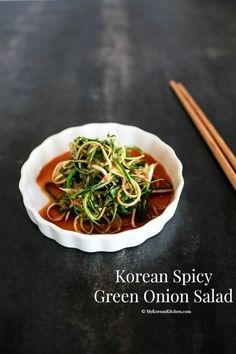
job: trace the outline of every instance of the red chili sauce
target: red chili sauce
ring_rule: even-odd
[[[51,195],[60,196],[61,191],[57,185],[53,183],[51,179],[52,173],[56,165],[61,161],[71,159],[70,151],[68,151],[56,157],[46,164],[41,170],[37,178],[37,182],[41,188],[44,193],[48,196],[49,200],[48,204],[39,211],[39,214],[46,220],[52,222],[63,229],[75,231],[73,225],[74,221],[74,217],[69,217],[67,221],[64,220],[60,221],[53,221],[48,218],[47,213],[47,208],[54,200]],[[154,193],[149,195],[147,201],[147,208],[148,212],[141,222],[136,222],[136,226],[140,227],[153,218],[161,215],[166,208],[170,203],[172,201],[174,192],[170,191],[171,192],[159,193]],[[172,186],[172,182],[163,165],[162,166],[159,162],[154,170],[153,179],[162,178],[164,179],[160,181],[153,183],[152,187],[166,188],[168,186]],[[133,229],[131,222],[131,215],[123,215],[119,214],[122,220],[122,227],[120,232],[126,230]],[[157,161],[151,156],[145,153],[145,157],[144,158],[147,163],[150,164]],[[54,213],[53,217],[57,217],[56,213],[60,214],[60,212],[55,209],[53,212]]]

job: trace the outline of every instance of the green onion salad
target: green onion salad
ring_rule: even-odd
[[[147,215],[147,197],[153,192],[152,183],[161,179],[153,179],[153,174],[157,163],[153,163],[149,164],[145,162],[145,156],[142,150],[135,146],[128,147],[118,144],[115,136],[108,134],[105,140],[94,139],[90,139],[83,137],[77,137],[70,144],[71,159],[59,162],[55,167],[52,174],[52,181],[62,192],[55,202],[49,205],[47,211],[47,215],[49,219],[54,221],[67,220],[72,217],[74,221],[74,230],[88,234],[95,233],[115,233],[120,231],[122,226],[122,215],[130,215],[132,227],[136,227],[136,220],[141,220]],[[56,218],[53,218],[53,208],[56,208],[59,213]],[[161,192],[170,191],[170,187],[165,190],[162,187]]]

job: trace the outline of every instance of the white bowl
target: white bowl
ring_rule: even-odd
[[[142,243],[149,238],[159,233],[167,222],[171,219],[175,212],[183,188],[184,182],[182,174],[182,166],[173,149],[166,144],[156,136],[150,133],[144,131],[136,127],[114,123],[93,123],[77,127],[73,127],[69,128],[49,137],[41,144],[32,151],[28,159],[24,164],[21,170],[21,178],[19,183],[19,187],[23,197],[23,201],[30,218],[39,228],[42,233],[65,247],[77,248],[83,251],[90,252],[104,251],[109,252],[117,251],[124,248],[136,246]],[[41,217],[38,211],[48,203],[48,197],[41,190],[36,182],[37,177],[41,168],[54,157],[68,150],[68,146],[69,142],[79,135],[92,138],[104,138],[108,132],[116,135],[119,142],[125,145],[134,145],[138,146],[162,163],[171,178],[174,189],[174,196],[172,201],[161,215],[151,220],[139,228],[121,232],[116,234],[101,234],[87,235],[73,231],[65,230],[46,220]]]

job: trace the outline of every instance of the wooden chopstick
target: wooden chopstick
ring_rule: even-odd
[[[236,172],[235,174],[236,159],[234,155],[227,145],[206,116],[203,112],[199,106],[192,97],[187,91],[182,84],[171,81],[170,86],[185,109],[189,115],[189,116],[197,128],[210,149],[218,162],[231,183],[235,190],[236,188]]]
[[[235,171],[236,169],[236,157],[227,145],[223,139],[209,120],[198,104],[188,92],[184,86],[180,83],[178,83],[179,88],[191,105],[192,107],[199,116],[201,120],[208,130],[227,158],[231,164],[234,169]]]

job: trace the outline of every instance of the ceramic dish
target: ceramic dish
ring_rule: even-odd
[[[136,246],[142,243],[149,238],[159,233],[167,222],[174,216],[184,183],[182,173],[182,166],[173,149],[156,136],[150,133],[144,131],[136,127],[114,123],[93,123],[77,127],[69,128],[49,137],[40,145],[33,150],[28,159],[24,164],[21,170],[21,176],[19,187],[23,197],[23,201],[30,218],[39,228],[42,233],[65,247],[70,247],[79,249],[83,251],[90,252],[104,251],[109,252],[117,251],[124,248]],[[142,227],[114,234],[101,234],[87,235],[71,231],[65,230],[44,219],[40,216],[38,211],[45,206],[48,201],[47,196],[42,191],[36,182],[37,177],[41,168],[48,162],[56,156],[68,150],[68,146],[69,142],[79,135],[91,138],[104,138],[108,132],[116,135],[121,144],[132,146],[133,145],[138,146],[158,160],[164,166],[172,180],[174,191],[174,196],[172,201],[161,215],[149,221]]]

